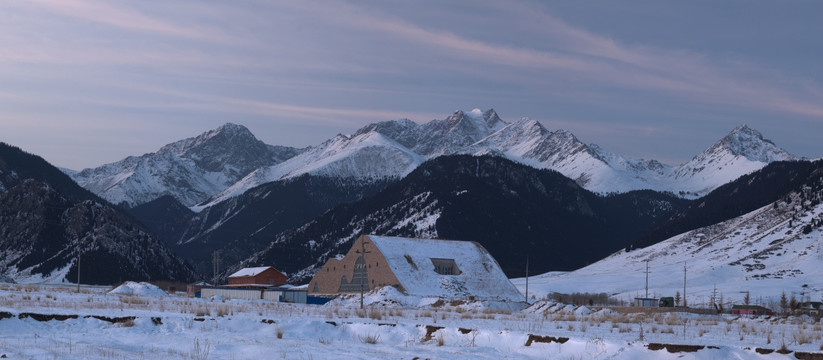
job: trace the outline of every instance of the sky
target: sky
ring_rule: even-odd
[[[604,1],[322,1],[220,1],[23,0],[0,2],[0,140],[41,156],[54,165],[79,170],[158,150],[162,145],[203,133],[227,122],[244,125],[267,144],[303,147],[317,144],[335,135],[351,133],[368,123],[405,118],[421,123],[444,118],[456,110],[495,109],[506,122],[528,117],[538,120],[549,130],[568,129],[581,140],[625,156],[654,159],[673,165],[687,161],[740,125],[745,123],[793,154],[813,158],[822,157],[823,108],[823,2],[753,0],[661,2],[656,0]]]

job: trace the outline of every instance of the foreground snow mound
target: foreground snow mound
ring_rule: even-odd
[[[579,315],[587,315],[593,313],[594,311],[589,308],[585,306],[580,306],[573,311],[574,314]]]
[[[486,309],[514,312],[521,311],[525,303],[503,301],[481,300],[476,300],[472,301],[448,299],[430,296],[424,296],[406,295],[394,287],[390,286],[385,286],[371,291],[364,294],[363,301],[364,306],[368,306],[372,307],[376,306],[402,308],[436,308],[447,307],[452,308],[459,307],[465,310],[469,310],[482,311]],[[360,294],[346,294],[338,297],[327,303],[328,306],[359,307],[360,298]]]
[[[530,305],[530,306],[522,311],[525,313],[543,313],[556,305],[556,302],[547,300],[540,300]]]
[[[135,295],[158,296],[169,296],[166,292],[158,287],[149,283],[143,282],[138,282],[128,281],[108,292],[108,294],[123,295]]]

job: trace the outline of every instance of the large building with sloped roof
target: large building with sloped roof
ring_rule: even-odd
[[[344,257],[329,259],[307,286],[309,294],[336,294],[366,291],[385,286],[393,286],[407,295],[451,299],[509,301],[523,301],[524,297],[504,274],[496,260],[478,243],[470,241],[423,239],[369,235],[361,235]]]

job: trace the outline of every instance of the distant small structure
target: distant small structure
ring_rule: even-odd
[[[186,286],[187,294],[190,297],[200,297],[200,293],[203,287],[210,287],[213,285],[212,284],[202,281],[193,284],[189,284]]]
[[[659,300],[659,307],[674,307],[675,305],[674,297],[661,297]]]
[[[818,317],[823,315],[823,302],[811,301],[807,302],[800,302],[797,307],[797,309],[800,313],[805,314],[812,316]]]
[[[634,299],[634,306],[637,307],[658,307],[659,305],[659,299],[655,298],[637,297],[635,298]]]
[[[290,287],[278,287],[264,288],[255,286],[243,287],[205,287],[201,290],[200,297],[207,298],[220,297],[226,299],[264,300],[279,302],[306,304],[308,303],[317,304],[316,299],[313,299],[311,303],[308,298],[306,289],[301,289]]]
[[[261,267],[244,268],[228,276],[228,287],[252,287],[261,288],[278,286],[286,283],[287,279],[286,275],[271,266],[267,266]]]
[[[747,315],[751,316],[768,315],[774,315],[774,312],[771,310],[762,306],[756,305],[733,305],[732,310],[731,308],[731,313],[735,315]]]

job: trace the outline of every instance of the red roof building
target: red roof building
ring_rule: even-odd
[[[286,275],[271,266],[262,267],[245,268],[238,271],[228,277],[228,285],[240,287],[245,286],[261,287],[278,286],[286,283],[287,279]]]

